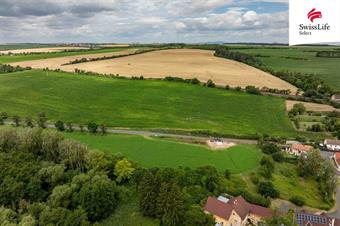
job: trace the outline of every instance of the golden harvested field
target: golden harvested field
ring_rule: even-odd
[[[6,54],[11,53],[15,54],[28,53],[42,53],[57,52],[61,52],[65,50],[84,50],[89,48],[81,47],[54,47],[52,48],[38,48],[26,49],[8,50],[0,51],[0,54]]]
[[[21,62],[11,63],[11,65],[18,65],[24,67],[31,67],[37,69],[47,68],[52,69],[60,69],[65,70],[63,64],[66,64],[77,59],[87,58],[87,59],[104,57],[109,57],[115,55],[122,55],[129,54],[133,53],[137,51],[137,49],[129,49],[120,51],[104,53],[92,54],[81,55],[53,58],[39,60],[25,61]]]
[[[293,108],[294,104],[302,103],[305,107],[307,111],[325,112],[338,111],[340,111],[340,109],[336,109],[333,107],[328,105],[313,103],[305,102],[295,101],[287,100],[286,103],[286,107],[287,111],[291,110]]]
[[[213,51],[192,49],[174,49],[172,50],[163,50],[125,57],[113,59],[65,66],[61,67],[62,70],[69,71],[73,71],[77,69],[105,74],[118,74],[122,76],[143,76],[147,78],[162,78],[168,76],[180,77],[189,79],[196,78],[205,82],[210,79],[219,85],[229,85],[233,87],[239,86],[244,87],[248,85],[253,85],[260,88],[265,87],[281,89],[290,89],[294,94],[298,88],[276,77],[257,69],[242,63],[226,59],[215,57]]]

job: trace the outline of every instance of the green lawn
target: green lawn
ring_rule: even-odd
[[[109,151],[113,153],[121,153],[129,159],[136,161],[145,167],[173,167],[184,166],[194,168],[201,166],[212,165],[221,171],[228,169],[232,172],[236,173],[253,170],[258,166],[262,155],[255,145],[241,145],[235,146],[226,150],[218,151],[212,151],[204,146],[181,143],[167,140],[145,138],[141,136],[115,135],[104,135],[106,136],[75,133],[66,133],[65,136],[82,142],[86,144],[91,148],[99,150]]]
[[[5,111],[11,115],[17,114],[22,117],[29,116],[36,117],[37,113],[45,112],[51,121],[60,120],[67,122],[87,124],[90,120],[99,124],[103,123],[111,127],[119,127],[145,129],[155,128],[189,130],[208,130],[230,135],[254,135],[258,133],[276,135],[295,136],[296,134],[285,111],[284,99],[274,97],[250,95],[243,93],[204,87],[181,83],[150,80],[132,80],[114,79],[91,76],[78,75],[58,72],[45,72],[36,70],[0,75],[0,111]]]
[[[139,205],[138,196],[139,195],[132,191],[129,193],[130,197],[124,202],[119,204],[117,208],[111,216],[100,223],[101,226],[159,226],[160,223],[158,219],[155,219],[147,217],[142,216],[141,212],[139,210]]]
[[[46,53],[32,54],[28,54],[26,55],[22,54],[10,55],[6,55],[0,56],[0,63],[4,63],[2,64],[9,63],[18,62],[34,60],[46,59],[53,58],[69,56],[73,56],[89,54],[107,53],[119,51],[127,49],[128,48],[112,48],[108,49],[104,49],[84,50],[80,51],[60,52]]]
[[[237,47],[231,47],[236,51],[255,55],[260,54],[259,59],[268,66],[276,70],[281,71],[288,71],[306,73],[314,74],[321,79],[327,82],[331,86],[335,89],[340,91],[340,72],[339,70],[340,58],[332,58],[316,57],[316,51],[325,50],[331,50],[335,48],[331,47],[276,47],[278,48],[270,47],[257,47],[251,48],[243,46]]]

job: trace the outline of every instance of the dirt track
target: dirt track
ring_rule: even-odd
[[[340,109],[336,109],[333,107],[328,105],[313,103],[306,102],[294,101],[287,100],[286,103],[286,107],[287,111],[291,110],[293,108],[294,104],[302,103],[305,107],[307,111],[325,112],[330,112],[335,110],[336,111],[340,111]]]
[[[106,74],[118,74],[124,76],[143,76],[147,78],[162,78],[166,76],[173,76],[185,78],[196,78],[205,82],[210,79],[219,85],[229,85],[233,87],[239,86],[244,87],[248,85],[253,85],[260,88],[265,87],[281,89],[290,89],[294,94],[298,88],[276,77],[257,69],[238,62],[213,56],[213,51],[190,49],[176,49],[174,50],[164,50],[151,52],[127,57],[112,59],[108,60],[71,65],[61,67],[62,70],[69,71],[74,71],[75,68],[83,70]]]
[[[38,48],[26,49],[8,50],[0,51],[0,54],[6,54],[11,53],[15,54],[28,53],[43,53],[56,52],[60,52],[66,50],[78,50],[87,49],[89,48],[81,47],[55,47],[51,48]]]
[[[87,59],[103,57],[105,56],[108,57],[115,55],[121,55],[133,53],[138,50],[136,49],[128,49],[126,50],[106,53],[92,54],[81,55],[73,56],[62,57],[45,59],[41,60],[24,61],[24,62],[11,63],[11,65],[19,65],[23,67],[30,67],[38,69],[44,68],[55,69],[60,69],[64,70],[64,66],[61,65],[66,64],[77,59],[87,58]],[[76,68],[75,65],[74,68]],[[72,72],[74,71],[73,69]]]

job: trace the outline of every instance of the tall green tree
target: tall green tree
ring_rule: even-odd
[[[8,119],[8,114],[5,112],[1,112],[0,115],[0,125],[3,125],[6,119]]]
[[[211,215],[207,214],[205,214],[201,207],[197,205],[193,206],[189,209],[189,210],[185,212],[183,219],[183,225],[188,226],[211,226],[215,225],[215,221],[213,217]]]
[[[156,176],[150,172],[147,172],[144,176],[139,186],[140,200],[140,207],[141,211],[145,216],[149,216],[154,217],[157,215],[157,208],[156,203],[157,205],[157,199],[160,187],[160,179]]]
[[[107,176],[103,176],[95,175],[89,182],[84,184],[81,189],[79,195],[79,200],[82,207],[86,212],[88,216],[91,221],[97,221],[103,219],[107,217],[112,213],[116,206],[119,200],[117,199],[118,191],[114,182],[112,182]]]
[[[46,128],[46,126],[47,118],[45,113],[40,113],[39,115],[38,113],[38,118],[37,120],[38,126],[42,128]]]
[[[20,126],[20,122],[21,120],[19,116],[18,115],[14,115],[12,119],[14,123],[15,126],[18,127]]]
[[[183,219],[184,205],[184,200],[183,195],[179,186],[174,183],[162,183],[160,189],[159,194],[157,200],[157,213],[161,220],[161,225],[164,226],[176,226],[180,225]]]
[[[126,159],[125,159],[118,161],[115,166],[115,175],[117,176],[116,181],[119,183],[130,180],[132,177],[135,170],[135,168],[133,167],[131,162]]]

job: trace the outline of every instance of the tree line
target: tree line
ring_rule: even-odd
[[[27,70],[31,70],[32,69],[31,67],[27,67],[13,66],[6,64],[0,64],[0,74],[9,73],[21,71]]]

